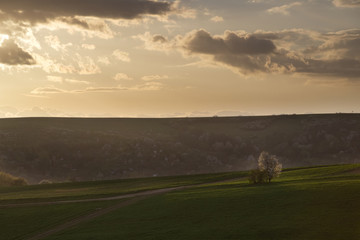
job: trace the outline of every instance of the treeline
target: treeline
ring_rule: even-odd
[[[37,183],[43,179],[54,181],[75,181],[190,174],[244,170],[256,168],[258,156],[263,149],[279,156],[284,167],[291,167],[328,164],[360,162],[360,115],[332,114],[334,115],[293,115],[258,117],[161,119],[6,119],[0,120],[0,168],[17,176],[25,177],[30,183]]]

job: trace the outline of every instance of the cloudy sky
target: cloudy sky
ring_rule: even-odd
[[[236,0],[85,0],[0,0],[0,117],[44,116],[115,117],[170,117],[193,116],[258,115],[299,113],[360,112],[360,0],[246,0],[242,1]]]

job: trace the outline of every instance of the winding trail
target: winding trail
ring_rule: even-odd
[[[11,207],[32,206],[40,206],[60,204],[89,202],[102,201],[118,200],[123,199],[128,199],[107,208],[97,210],[87,215],[82,216],[68,221],[36,235],[27,240],[38,240],[43,239],[49,236],[64,230],[68,229],[77,225],[84,222],[94,219],[98,217],[114,211],[120,208],[128,206],[146,198],[152,196],[169,192],[207,185],[226,182],[230,182],[242,179],[243,178],[234,178],[236,179],[231,179],[220,181],[205,183],[190,185],[167,188],[152,190],[145,191],[136,193],[126,194],[111,197],[97,198],[88,199],[72,200],[59,201],[41,202],[26,203],[8,204],[0,205],[0,207],[4,207],[7,208]]]
[[[145,198],[144,196],[142,197],[134,198],[117,204],[113,206],[93,212],[93,213],[83,216],[77,218],[64,223],[44,232],[38,234],[28,239],[29,240],[39,240],[47,237],[54,234],[72,227],[77,225],[83,222],[88,221],[116,210],[122,207],[124,207],[132,204],[140,200]]]

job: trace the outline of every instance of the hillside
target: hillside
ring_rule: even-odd
[[[163,119],[100,119],[72,118],[36,118],[0,119],[0,170],[25,178],[31,183],[36,183],[44,179],[55,181],[76,181],[174,175],[220,172],[245,170],[254,167],[259,154],[263,149],[279,156],[284,167],[293,167],[329,164],[356,163],[360,162],[360,114],[324,114],[322,115],[290,115],[255,117],[226,117]]]

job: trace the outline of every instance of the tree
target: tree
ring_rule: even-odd
[[[271,181],[274,177],[278,177],[280,175],[282,168],[282,164],[279,163],[279,160],[277,156],[275,155],[271,155],[267,152],[263,151],[260,155],[258,161],[258,168],[259,170],[264,172],[266,180],[270,183]]]
[[[265,172],[263,171],[258,170],[260,169],[255,169],[250,171],[249,178],[248,177],[249,182],[253,184],[264,183],[266,178],[265,177]]]

